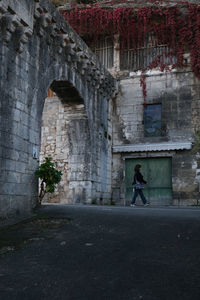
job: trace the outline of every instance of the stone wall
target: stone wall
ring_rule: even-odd
[[[90,165],[87,178],[84,178],[84,185],[90,184],[90,194],[86,195],[87,200],[97,196],[106,197],[109,187],[105,186],[105,177],[101,168],[101,159],[106,160],[109,155],[110,147],[107,139],[99,140],[99,133],[103,125],[107,131],[108,125],[107,114],[110,98],[115,89],[115,81],[99,62],[85,44],[64,20],[49,1],[44,0],[38,1],[31,0],[15,1],[17,6],[13,7],[11,1],[0,0],[0,20],[1,24],[0,45],[0,93],[1,97],[0,108],[0,136],[1,140],[0,149],[0,163],[1,167],[0,182],[0,217],[29,212],[35,204],[38,192],[38,183],[34,173],[38,165],[41,131],[41,121],[44,102],[50,85],[60,100],[66,103],[83,102],[88,122],[87,126],[90,138],[87,153],[89,157]],[[79,184],[82,179],[76,181],[76,186],[73,186],[74,200],[84,191],[83,183]],[[23,10],[13,10],[19,5],[23,6]],[[105,113],[103,118],[101,115],[103,106]],[[88,161],[84,160],[84,165],[89,166]],[[72,158],[76,151],[72,148]],[[105,174],[109,180],[111,174]],[[73,125],[76,126],[76,120]]]
[[[198,97],[198,90],[199,82],[195,78],[193,72],[176,72],[164,74],[158,71],[159,75],[153,75],[153,70],[151,75],[147,78],[147,97],[146,104],[162,103],[162,111],[163,115],[162,124],[162,137],[153,137],[154,142],[175,141],[186,139],[188,140],[192,140],[192,135],[194,132],[192,116],[192,101],[194,97]],[[121,79],[120,84],[120,93],[115,104],[117,108],[115,113],[118,115],[119,121],[113,132],[114,136],[115,144],[130,143],[143,143],[152,142],[152,138],[144,137],[144,124],[143,120],[144,100],[141,86],[140,85],[140,76],[134,76],[131,78]]]
[[[109,202],[111,198],[111,177],[106,174],[111,174],[112,150],[112,144],[111,137],[112,133],[111,114],[110,105],[108,106],[102,103],[97,104],[99,105],[101,119],[98,120],[100,127],[96,137],[99,141],[99,145],[96,149],[96,153],[89,151],[92,142],[91,139],[87,114],[86,113],[84,104],[69,104],[61,102],[56,96],[46,98],[43,113],[40,160],[43,161],[44,157],[51,155],[59,168],[63,174],[62,179],[55,193],[50,195],[46,195],[44,201],[50,202],[67,203],[100,203],[100,201]],[[95,168],[91,169],[92,161],[92,154],[95,154]],[[102,147],[105,149],[99,154],[98,147]],[[102,183],[97,179],[101,177]],[[91,177],[93,182],[93,187],[91,184]],[[77,181],[80,183],[77,188]]]
[[[200,106],[200,85],[199,80],[195,78],[194,74],[188,70],[176,71],[164,74],[154,69],[147,78],[147,97],[146,104],[157,103],[162,103],[162,135],[159,137],[144,137],[144,101],[142,91],[140,84],[140,77],[132,73],[132,77],[121,79],[120,84],[120,92],[114,104],[113,127],[113,145],[130,145],[160,143],[183,142],[189,142],[193,143],[197,140],[196,132],[200,126],[199,112]],[[199,197],[199,154],[192,150],[174,150],[176,151],[159,152],[129,153],[130,157],[143,157],[168,156],[172,157],[172,180],[173,200],[172,204],[181,205],[197,204]],[[128,153],[113,153],[113,179],[112,184],[114,201],[123,204],[125,200],[125,181],[124,157]]]

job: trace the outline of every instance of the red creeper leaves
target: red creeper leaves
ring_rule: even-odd
[[[153,34],[157,45],[167,45],[168,51],[154,58],[142,72],[141,79],[141,83],[143,90],[144,100],[147,95],[145,77],[145,71],[151,69],[159,67],[161,71],[169,71],[173,68],[188,66],[184,58],[184,53],[190,53],[190,65],[195,75],[200,79],[200,5],[194,5],[187,2],[183,2],[173,6],[159,6],[156,0],[151,0],[155,5],[135,9],[131,7],[103,8],[94,5],[86,8],[75,8],[70,11],[63,12],[64,16],[70,24],[85,40],[90,39],[97,40],[100,36],[107,35],[113,36],[114,34],[118,34],[120,38],[122,51],[126,48],[131,48],[136,51],[137,47],[145,47],[146,40],[149,34]]]

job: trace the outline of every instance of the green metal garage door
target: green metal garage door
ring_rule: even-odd
[[[147,184],[143,190],[144,194],[148,200],[153,205],[169,205],[172,198],[172,185],[171,162],[171,158],[149,158],[145,159],[125,159],[125,172],[126,194],[126,201],[130,201],[132,197],[133,193],[133,188],[132,184],[134,175],[134,169],[136,164],[142,164],[142,173],[144,178],[147,182]],[[140,201],[138,196],[137,202],[142,201]]]

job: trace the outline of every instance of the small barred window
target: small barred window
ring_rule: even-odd
[[[104,66],[109,69],[113,67],[114,59],[114,46],[113,41],[110,37],[106,37],[101,39],[96,41],[96,42],[89,45],[90,46],[92,50],[96,55]]]
[[[167,45],[164,45],[158,44],[153,34],[149,34],[149,35],[145,42],[143,46],[141,46],[136,49],[134,49],[133,44],[131,47],[131,40],[129,46],[127,45],[121,49],[120,54],[120,69],[123,70],[127,70],[134,71],[141,70],[146,68],[152,64],[153,65],[157,61],[159,67],[162,64],[174,64],[175,62],[175,58],[170,55],[169,56],[170,50]]]

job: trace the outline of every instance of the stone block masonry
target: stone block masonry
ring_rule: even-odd
[[[116,99],[115,103],[116,109],[113,116],[113,145],[146,145],[168,143],[187,142],[197,146],[199,138],[197,133],[200,127],[199,111],[200,107],[199,81],[190,70],[179,70],[169,73],[152,74],[146,78],[147,88],[147,95],[146,104],[162,104],[162,118],[161,122],[162,128],[162,132],[160,136],[156,136],[146,137],[144,133],[144,100],[141,96],[140,77],[135,76],[121,79],[120,84],[120,93]],[[116,203],[123,204],[129,204],[131,199],[126,199],[125,164],[126,159],[170,157],[172,164],[171,176],[172,190],[172,198],[170,204],[177,205],[194,205],[198,204],[199,198],[199,148],[196,146],[196,150],[159,151],[159,146],[157,151],[151,152],[150,151],[113,153],[113,174],[112,179],[113,199]],[[157,203],[155,198],[155,205]]]
[[[67,125],[71,134],[66,142],[70,144],[71,162],[70,167],[73,171],[68,179],[71,187],[72,185],[70,201],[89,201],[98,194],[103,198],[107,196],[110,185],[106,185],[105,178],[111,178],[111,171],[102,171],[101,160],[105,162],[111,151],[108,139],[99,140],[99,133],[102,125],[107,132],[108,122],[108,111],[109,101],[116,88],[115,80],[96,59],[87,46],[65,21],[50,2],[46,0],[25,0],[21,1],[0,0],[0,120],[0,159],[1,173],[5,175],[0,177],[0,216],[3,217],[17,214],[28,213],[35,204],[38,192],[38,183],[34,173],[38,165],[38,161],[41,136],[41,122],[44,103],[50,85],[66,108],[69,103],[69,108],[77,103],[83,105],[85,117],[84,121],[78,120],[73,120],[73,126],[65,122],[63,129],[62,118],[57,120],[56,126],[61,127],[61,135],[55,138],[58,145]],[[50,152],[56,152],[59,164],[63,152],[68,155],[67,149],[61,147],[56,149],[52,146],[55,140],[51,132],[42,132],[43,136],[47,141]],[[82,127],[87,129],[83,139],[89,138],[89,142],[82,153],[80,147],[79,140]],[[81,169],[76,166],[81,159],[82,163]],[[69,169],[68,160],[64,168]],[[53,126],[54,120],[49,120]],[[103,111],[104,117],[100,116]],[[57,112],[60,117],[61,112]]]
[[[44,107],[41,142],[41,153],[40,160],[42,161],[44,157],[51,155],[55,161],[58,168],[63,172],[62,180],[54,194],[50,195],[46,195],[44,201],[63,203],[91,202],[91,194],[90,196],[91,184],[88,185],[92,178],[91,169],[90,153],[87,151],[90,146],[90,137],[88,123],[88,119],[85,110],[84,104],[80,104],[70,105],[66,103],[62,103],[56,96],[46,99]],[[77,197],[74,191],[77,187],[77,182],[79,182],[78,190],[79,190]],[[81,197],[80,192],[82,186],[84,195]],[[84,184],[86,178],[87,180]]]

